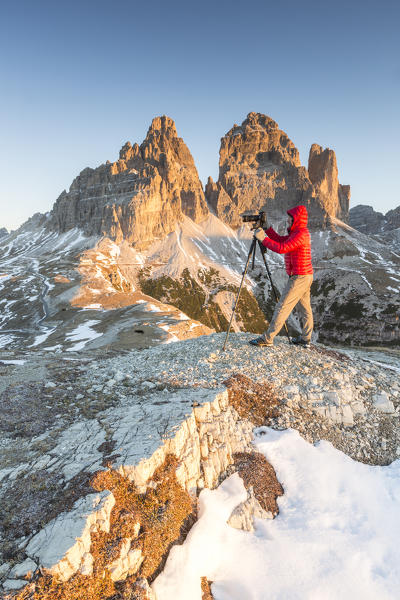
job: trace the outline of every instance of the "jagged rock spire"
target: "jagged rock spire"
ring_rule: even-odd
[[[90,235],[104,235],[118,241],[125,239],[138,248],[145,248],[156,239],[163,237],[173,231],[177,222],[182,221],[184,214],[198,222],[208,216],[208,210],[203,191],[193,159],[183,140],[178,137],[174,121],[166,116],[154,118],[142,144],[126,142],[120,150],[118,161],[104,164],[95,169],[85,168],[73,182],[68,193],[64,190],[52,209],[52,225],[62,232],[77,226]]]
[[[238,227],[241,223],[240,213],[248,210],[257,211],[263,208],[267,209],[270,215],[277,218],[289,208],[297,204],[305,204],[309,211],[311,225],[322,226],[331,215],[347,221],[350,187],[338,184],[336,158],[333,151],[329,150],[318,159],[320,153],[316,145],[312,146],[311,159],[312,180],[305,167],[301,166],[298,150],[284,131],[280,130],[276,122],[266,115],[251,111],[241,125],[234,125],[221,140],[219,168],[219,177],[216,183],[209,179],[206,188],[206,196],[209,203],[220,218],[233,227]]]

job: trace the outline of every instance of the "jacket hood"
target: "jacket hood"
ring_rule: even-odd
[[[299,229],[306,228],[308,221],[308,215],[306,207],[303,205],[299,205],[288,210],[286,213],[293,217],[293,224],[289,231],[293,231]]]

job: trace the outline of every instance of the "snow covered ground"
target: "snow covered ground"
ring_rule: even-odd
[[[245,487],[236,472],[215,490],[204,490],[200,496],[200,516],[183,545],[173,547],[163,572],[152,584],[158,600],[201,600],[200,578],[204,576],[213,583],[212,592],[215,600],[392,600],[400,598],[400,459],[385,467],[373,467],[354,461],[327,442],[310,445],[295,430],[277,431],[264,427],[257,430],[256,446],[274,466],[285,493],[278,501],[280,513],[274,520],[257,521],[254,534],[233,529],[226,522],[235,507],[246,498]]]

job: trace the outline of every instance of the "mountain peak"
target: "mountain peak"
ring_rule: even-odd
[[[336,158],[334,151],[315,144],[311,147],[309,164],[310,174],[301,164],[298,149],[287,135],[272,118],[262,113],[250,112],[240,126],[235,124],[221,140],[219,168],[219,180],[215,183],[209,181],[206,187],[206,197],[218,216],[229,225],[236,228],[241,224],[240,214],[247,210],[267,209],[275,219],[280,219],[287,209],[300,203],[306,205],[309,211],[311,225],[322,227],[332,216],[347,221],[350,193],[350,187],[339,185]]]
[[[118,243],[124,239],[137,248],[144,249],[157,239],[162,238],[175,230],[176,224],[182,221],[185,215],[198,222],[208,217],[208,209],[193,158],[183,140],[178,137],[174,121],[166,115],[154,118],[142,144],[127,142],[122,146],[117,162],[101,165],[95,169],[85,169],[73,182],[68,193],[61,194],[53,208],[52,215],[52,226],[62,232],[77,227],[89,235],[107,236]]]
[[[174,120],[167,116],[164,115],[153,118],[152,122],[148,131],[148,136],[150,132],[155,133],[157,132],[161,134],[167,135],[171,137],[177,137],[177,133],[176,126]]]

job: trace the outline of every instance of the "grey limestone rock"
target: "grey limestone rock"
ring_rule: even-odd
[[[29,572],[34,573],[37,568],[37,564],[31,559],[27,558],[24,562],[17,565],[10,571],[9,576],[10,578],[14,578],[16,579],[21,578],[26,576]]]
[[[85,554],[89,552],[91,541],[91,532],[99,530],[108,531],[110,513],[115,501],[113,495],[106,491],[95,494],[90,494],[76,502],[72,510],[67,513],[62,513],[48,524],[37,534],[32,538],[26,548],[26,553],[37,560],[41,567],[65,581],[80,569],[82,561],[85,565]]]
[[[383,391],[374,395],[372,399],[375,408],[381,412],[391,414],[395,412],[394,404],[389,398],[386,392]]]

